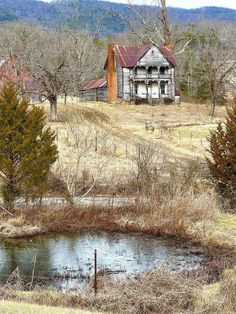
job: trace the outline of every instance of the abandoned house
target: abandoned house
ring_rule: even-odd
[[[150,45],[126,47],[112,44],[108,46],[108,54],[104,68],[106,71],[106,79],[102,79],[91,81],[81,88],[81,100],[100,100],[112,102],[119,100],[130,101],[136,104],[141,103],[156,104],[165,100],[170,101],[175,99],[175,74],[176,62],[172,53],[169,49],[163,46],[159,47],[154,44]]]
[[[14,83],[15,85],[19,90],[22,95],[27,95],[29,98],[31,102],[38,101],[39,97],[39,94],[35,92],[38,90],[38,86],[36,81],[33,76],[27,68],[25,67],[22,68],[18,58],[12,55],[0,60],[0,90],[4,85],[4,84],[10,81]]]

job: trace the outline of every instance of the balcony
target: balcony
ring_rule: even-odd
[[[149,73],[143,74],[137,74],[139,73],[132,75],[129,77],[134,80],[164,80],[168,79],[168,80],[172,78],[171,74],[163,74],[159,73],[155,74],[147,74]]]

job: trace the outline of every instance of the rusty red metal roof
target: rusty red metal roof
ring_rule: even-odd
[[[79,89],[82,91],[87,90],[100,88],[105,87],[107,87],[107,80],[104,78],[100,78],[98,79],[92,80],[88,82]]]
[[[128,67],[126,68],[133,67],[134,67],[137,62],[141,57],[145,55],[148,50],[150,49],[150,45],[138,46],[133,46],[129,47],[125,46],[121,46],[115,45],[114,48],[114,52],[118,60],[120,65],[123,67]]]
[[[115,45],[113,49],[116,56],[121,67],[125,67],[127,68],[134,67],[137,62],[144,56],[153,45],[148,44],[150,45],[136,46],[130,46],[132,47],[125,46],[121,46]],[[167,48],[163,46],[162,47],[158,47],[159,51],[163,54],[172,66],[175,67],[177,66],[175,59],[171,51]]]
[[[163,54],[172,66],[175,67],[177,66],[176,61],[173,54],[171,50],[164,46],[160,46],[162,47],[158,47],[159,51]]]

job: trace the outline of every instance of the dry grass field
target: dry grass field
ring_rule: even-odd
[[[99,127],[99,118],[101,124],[105,125],[110,128],[111,134],[116,138],[117,146],[124,144],[132,145],[134,141],[142,140],[150,141],[156,144],[163,144],[176,154],[176,156],[203,156],[206,143],[206,136],[209,135],[209,131],[215,128],[217,122],[221,121],[226,115],[226,107],[218,107],[214,119],[208,115],[209,109],[206,105],[198,104],[183,103],[180,105],[161,105],[155,106],[141,105],[137,106],[123,103],[110,104],[99,102],[74,102],[64,105],[59,101],[59,116],[63,117],[69,110],[78,110],[77,114],[82,110],[91,114],[91,118]],[[156,126],[154,133],[145,130],[145,121],[150,121],[155,122]],[[66,122],[59,122],[53,127],[66,128]],[[122,157],[122,154],[118,154],[118,157]],[[95,121],[95,117],[99,115]]]
[[[161,149],[164,154],[170,158],[203,158],[207,153],[208,142],[207,137],[211,130],[215,129],[218,122],[224,119],[226,112],[226,107],[218,107],[214,119],[208,116],[209,109],[206,105],[186,103],[154,106],[142,105],[137,106],[125,103],[108,104],[101,102],[80,102],[75,99],[69,99],[66,106],[59,99],[59,122],[49,122],[51,128],[55,130],[57,134],[57,142],[59,149],[62,164],[75,164],[79,154],[81,156],[79,161],[81,174],[84,169],[89,169],[93,174],[101,170],[101,165],[104,165],[102,173],[104,178],[111,177],[119,173],[124,173],[132,166],[131,161],[135,143],[152,143],[157,150]],[[153,132],[145,128],[146,123],[156,125]],[[49,105],[45,102],[44,107],[48,113]]]

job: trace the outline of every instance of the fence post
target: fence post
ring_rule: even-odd
[[[106,140],[105,138],[104,145],[104,153],[106,156],[107,150],[107,145]]]
[[[59,131],[58,133],[58,128],[56,128],[56,139],[58,142],[59,138],[59,134],[58,136]]]
[[[98,141],[97,136],[96,134],[95,141],[95,152],[97,152],[98,148]]]
[[[95,248],[94,257],[94,291],[96,295],[97,293],[97,251]]]

